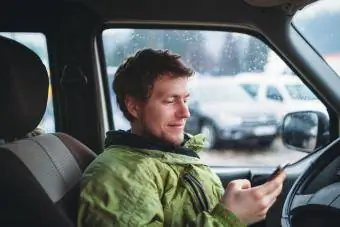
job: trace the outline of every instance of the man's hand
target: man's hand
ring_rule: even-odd
[[[263,184],[256,187],[251,187],[251,183],[247,180],[237,180],[231,181],[228,185],[224,194],[221,199],[221,201],[225,206],[225,208],[229,210],[235,214],[240,220],[248,224],[251,224],[265,219],[268,209],[273,205],[276,200],[277,196],[281,193],[283,182],[286,176],[285,172],[283,171],[273,179]]]

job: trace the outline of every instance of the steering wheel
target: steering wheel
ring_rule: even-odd
[[[320,176],[320,172],[335,160],[340,157],[340,139],[337,139],[322,150],[320,155],[316,159],[294,183],[286,197],[283,207],[281,219],[281,226],[284,227],[307,226],[313,227],[320,226],[335,226],[334,223],[339,227],[340,219],[340,182],[328,182],[328,184],[315,192],[311,192],[307,189],[313,180]]]

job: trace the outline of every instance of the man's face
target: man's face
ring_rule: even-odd
[[[187,104],[187,101],[189,94],[187,87],[188,79],[187,77],[179,77],[175,78],[170,75],[166,74],[157,78],[154,84],[151,95],[147,101],[138,104],[138,111],[137,117],[132,127],[133,132],[140,135],[153,138],[156,138],[172,144],[178,145],[183,142],[185,122],[190,116]]]

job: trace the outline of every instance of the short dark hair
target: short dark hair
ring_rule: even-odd
[[[167,50],[157,50],[148,48],[137,51],[135,55],[127,58],[118,68],[115,74],[112,86],[114,92],[115,92],[118,105],[124,115],[129,121],[133,121],[133,116],[129,113],[125,104],[126,95],[132,97],[138,100],[145,101],[150,97],[155,80],[160,76],[169,73],[169,75],[176,77],[189,77],[193,74],[193,70],[185,65],[180,59],[180,55],[171,52]]]

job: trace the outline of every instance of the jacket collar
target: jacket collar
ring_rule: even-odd
[[[107,131],[107,136],[105,140],[105,148],[114,145],[120,145],[133,147],[141,149],[159,150],[163,152],[175,153],[189,156],[199,158],[197,154],[203,147],[204,142],[204,138],[201,134],[194,136],[189,134],[185,134],[183,143],[180,145],[174,145],[166,143],[160,140],[155,139],[151,139],[144,137],[136,135],[130,132],[130,130],[126,131],[122,130],[118,130],[116,131]]]

